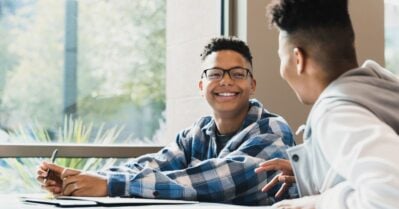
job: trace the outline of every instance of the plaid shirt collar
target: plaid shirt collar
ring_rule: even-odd
[[[239,132],[247,127],[251,124],[261,119],[261,116],[263,112],[263,106],[258,100],[254,99],[250,99],[249,102],[249,110],[247,115],[243,122],[242,126],[241,127],[238,131]],[[215,137],[216,135],[216,123],[213,117],[212,117],[211,121],[201,128],[201,131],[205,133],[207,135],[211,137]]]

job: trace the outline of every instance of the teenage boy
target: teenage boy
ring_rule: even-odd
[[[299,199],[282,201],[276,204],[276,208],[360,209],[379,208],[399,208],[399,168],[398,164],[399,154],[399,79],[375,62],[370,60],[359,66],[356,57],[354,42],[355,37],[348,11],[348,0],[275,0],[268,8],[271,22],[279,29],[279,47],[278,52],[281,61],[280,74],[292,88],[301,102],[313,106],[307,120],[304,135],[304,143],[288,150],[290,161],[278,159],[267,161],[258,168],[257,172],[278,170],[282,172],[264,187],[263,192],[276,187],[275,182],[284,183],[278,195],[283,194],[286,186],[296,182],[301,196],[308,196]]]
[[[286,158],[286,149],[295,144],[289,127],[283,118],[267,111],[259,101],[249,98],[254,94],[256,87],[256,81],[253,76],[252,57],[249,48],[243,41],[233,38],[222,37],[213,39],[206,45],[202,54],[202,74],[198,85],[201,93],[213,110],[212,116],[206,116],[201,118],[190,127],[177,134],[175,141],[157,153],[142,156],[132,160],[123,166],[108,169],[96,174],[92,174],[72,169],[66,169],[57,165],[44,162],[38,170],[38,179],[46,189],[56,194],[84,196],[117,196],[174,199],[193,200],[251,205],[266,204],[271,204],[275,202],[275,191],[264,193],[257,192],[264,184],[274,176],[274,172],[257,174],[253,171],[262,161],[274,158]],[[48,169],[52,170],[55,175],[44,181]]]

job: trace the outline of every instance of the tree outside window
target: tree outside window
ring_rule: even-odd
[[[164,0],[131,1],[127,0],[116,1],[94,0],[75,1],[77,5],[77,25],[75,29],[77,34],[76,67],[76,84],[64,84],[65,66],[65,34],[66,1],[40,0],[0,0],[0,58],[0,123],[3,129],[12,130],[22,127],[26,128],[38,124],[45,129],[56,138],[58,127],[62,126],[64,121],[63,106],[63,87],[77,89],[76,108],[75,116],[87,123],[93,123],[94,130],[104,123],[106,127],[120,126],[124,127],[118,142],[122,143],[128,137],[132,139],[151,139],[164,121],[163,112],[165,108],[165,25],[166,4]]]
[[[0,143],[38,143],[42,142],[61,143],[81,143],[106,144],[125,143],[129,144],[156,143],[164,128],[165,119],[163,115],[165,108],[166,16],[166,0],[120,0],[116,1],[96,0],[0,0]],[[35,180],[35,169],[42,159],[24,158],[0,159],[0,193],[16,192],[21,193],[40,191],[40,187]],[[106,160],[98,159],[58,159],[61,165],[88,170],[96,169],[106,164],[115,163],[115,159]],[[77,90],[74,100],[76,107],[70,116],[64,114],[65,89]],[[66,79],[67,71],[65,66],[71,64],[65,57],[66,52],[75,56],[76,64],[73,70],[76,75],[73,79]],[[69,34],[76,34],[76,48],[71,51],[65,44]],[[72,27],[65,27],[70,17],[76,24]],[[74,4],[73,11],[67,9],[70,3]],[[10,176],[14,177],[10,184]]]

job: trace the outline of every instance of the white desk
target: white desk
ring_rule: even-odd
[[[196,209],[196,208],[219,209],[227,209],[260,208],[267,209],[272,208],[267,206],[239,206],[226,204],[210,203],[200,202],[202,203],[194,204],[170,205],[153,205],[139,206],[103,207],[72,207],[69,209],[96,209],[100,208],[102,209],[107,208],[107,209],[111,208],[118,209],[130,209],[134,208],[145,209],[165,209],[188,208],[192,208]],[[63,209],[60,207],[56,207],[52,205],[37,204],[33,204],[25,203],[20,200],[19,195],[0,195],[0,200],[1,208],[8,209]]]

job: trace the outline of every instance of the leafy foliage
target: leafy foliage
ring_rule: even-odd
[[[1,169],[0,170],[0,188],[2,193],[25,193],[40,192],[40,184],[35,180],[37,166],[45,159],[31,158],[9,158],[0,160]],[[59,134],[55,142],[56,143],[67,143],[71,142],[80,143],[89,143],[90,141],[95,144],[114,143],[124,127],[115,127],[108,129],[101,128],[96,131],[93,131],[93,124],[84,124],[81,119],[74,120],[70,117],[65,119],[65,125],[59,130]],[[105,166],[106,167],[113,165],[118,160],[112,158],[108,159],[90,158],[58,158],[56,163],[63,166],[84,170],[84,171],[91,170],[97,170]],[[49,135],[47,131],[38,124],[29,128],[20,128],[11,134],[10,137],[11,142],[50,142],[54,140]],[[13,177],[10,183],[10,176]],[[93,135],[96,137],[89,137]]]

